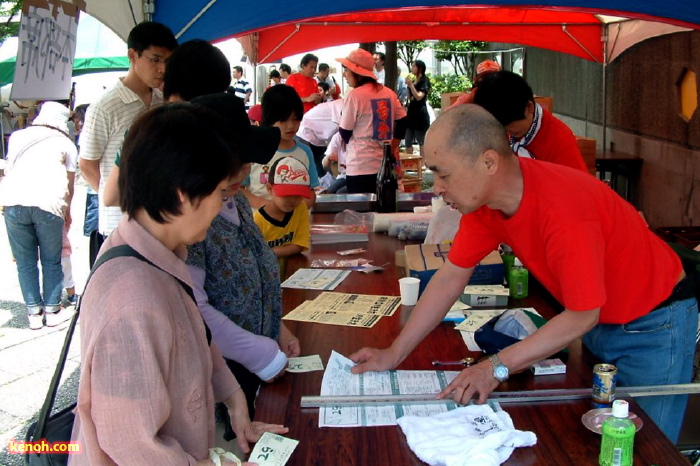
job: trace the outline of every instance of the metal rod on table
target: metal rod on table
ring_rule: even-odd
[[[429,404],[454,402],[452,398],[436,399],[437,394],[407,394],[405,395],[364,395],[342,396],[305,396],[301,398],[301,408],[308,408],[336,406],[386,405],[403,404]],[[550,401],[561,401],[590,398],[592,393],[591,388],[580,388],[576,389],[557,389],[511,392],[494,392],[489,396],[489,400],[501,403]],[[690,384],[665,385],[630,387],[617,387],[616,397],[634,397],[689,394],[700,394],[700,383]]]

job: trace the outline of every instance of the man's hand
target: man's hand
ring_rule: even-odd
[[[314,93],[302,99],[303,102],[311,102],[315,104],[321,103],[320,102],[322,97],[320,93]]]
[[[288,329],[284,323],[281,324],[279,339],[278,337],[278,342],[280,350],[285,353],[288,358],[293,357],[298,357],[301,352],[300,347],[300,343],[297,337]]]
[[[478,395],[478,404],[482,404],[486,402],[489,394],[498,386],[499,382],[493,375],[493,365],[487,360],[469,368],[464,369],[447,387],[438,394],[438,399],[442,399],[451,395],[455,402],[459,404],[466,405],[476,395]]]
[[[382,349],[370,348],[365,347],[349,356],[351,360],[358,364],[350,370],[354,374],[359,374],[371,371],[383,371],[395,368],[400,362],[391,349],[391,348]]]

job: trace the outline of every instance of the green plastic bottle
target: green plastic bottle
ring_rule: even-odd
[[[529,275],[527,270],[523,266],[522,262],[516,257],[513,265],[510,271],[509,278],[509,293],[512,298],[517,299],[522,299],[528,296],[528,281]]]
[[[631,466],[633,463],[633,446],[636,427],[632,420],[628,419],[629,409],[628,401],[622,400],[614,400],[612,407],[612,415],[605,420],[602,426],[602,437],[600,454],[599,459],[599,465],[604,466]]]

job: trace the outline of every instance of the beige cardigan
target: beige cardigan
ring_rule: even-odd
[[[81,373],[75,423],[72,438],[82,444],[82,452],[70,456],[70,465],[177,465],[191,464],[208,457],[208,449],[214,445],[214,403],[230,397],[239,387],[215,345],[208,347],[202,318],[195,304],[171,274],[187,283],[191,282],[185,261],[185,247],[172,252],[134,221],[124,217],[100,250],[126,243],[167,273],[135,258],[116,258],[104,264],[92,277],[81,303]]]

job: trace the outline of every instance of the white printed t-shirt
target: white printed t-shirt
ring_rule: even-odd
[[[346,168],[348,176],[353,176],[375,174],[379,172],[382,156],[382,146],[384,141],[390,141],[393,137],[394,122],[406,116],[406,112],[393,91],[384,86],[377,92],[372,84],[366,84],[352,90],[346,97],[339,128],[354,131],[347,146]]]
[[[116,228],[122,215],[121,209],[117,207],[106,207],[102,201],[105,183],[114,165],[115,158],[121,146],[126,132],[137,116],[148,110],[138,95],[124,85],[120,79],[115,86],[110,89],[96,102],[89,107],[86,114],[85,122],[80,139],[80,158],[100,161],[99,206],[99,232],[104,235],[108,235]],[[152,89],[152,95],[151,108],[162,105],[163,101],[162,93],[156,89]]]
[[[41,126],[30,126],[24,129],[16,131],[10,136],[9,142],[5,175],[0,184],[0,206],[16,206],[37,207],[64,219],[66,203],[65,197],[68,189],[68,180],[65,172],[76,172],[77,149],[74,143],[65,135],[57,130]]]
[[[251,166],[251,171],[248,179],[245,185],[249,192],[269,200],[270,196],[266,189],[267,179],[269,169],[275,161],[284,157],[292,157],[302,162],[309,172],[310,182],[310,188],[314,188],[320,184],[312,153],[308,146],[297,142],[292,149],[285,150],[279,149],[267,164],[261,164],[253,163]]]

